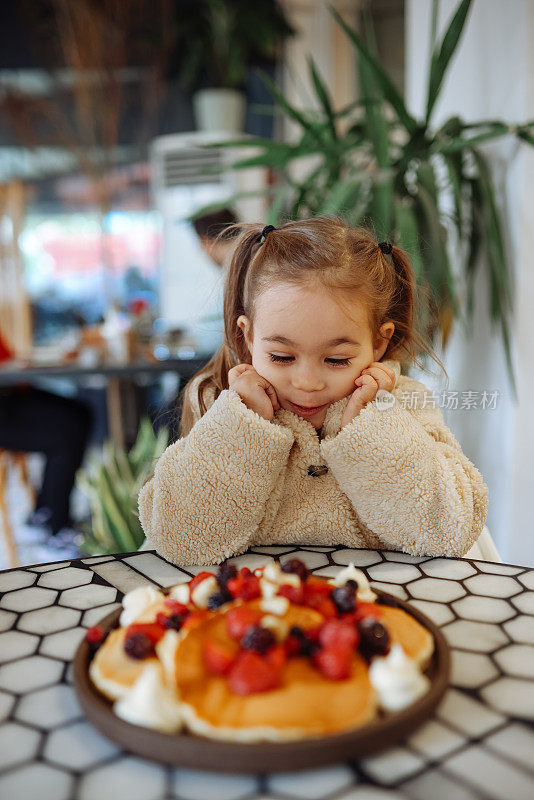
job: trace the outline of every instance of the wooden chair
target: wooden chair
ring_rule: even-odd
[[[0,515],[1,529],[9,565],[11,567],[16,567],[20,565],[16,543],[9,517],[8,502],[8,478],[10,465],[19,469],[22,482],[29,493],[33,507],[35,504],[35,491],[30,482],[28,473],[27,462],[25,453],[8,451],[0,449]]]

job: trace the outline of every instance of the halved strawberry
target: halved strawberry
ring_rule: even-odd
[[[89,644],[95,644],[101,642],[105,636],[105,632],[101,626],[96,625],[87,629],[85,636],[86,639]]]
[[[353,624],[337,619],[332,619],[324,624],[319,635],[320,644],[325,648],[333,647],[340,648],[354,649],[357,645],[359,641],[359,633]]]
[[[244,695],[272,690],[279,685],[279,675],[264,657],[250,650],[243,650],[239,654],[235,663],[228,675],[228,685],[235,694]]]
[[[279,672],[285,664],[287,657],[285,646],[281,644],[278,644],[271,647],[265,654],[265,658],[274,670]]]
[[[187,614],[189,610],[187,605],[183,604],[171,597],[167,597],[164,602],[165,608],[172,614],[178,614],[183,615]]]
[[[259,624],[262,614],[260,611],[243,606],[237,606],[226,613],[226,628],[228,633],[231,638],[240,641],[248,627]]]
[[[133,623],[128,626],[126,632],[126,636],[127,638],[135,634],[140,633],[144,634],[153,644],[157,643],[163,636],[165,632],[165,627],[157,622],[152,623]]]
[[[297,587],[288,584],[284,584],[280,585],[277,591],[277,595],[280,596],[285,597],[292,603],[300,605],[304,602],[304,584],[302,583]]]
[[[258,577],[254,575],[248,569],[248,574],[244,574],[244,567],[237,576],[228,580],[227,587],[234,598],[241,598],[245,600],[251,600],[260,597],[261,593],[260,585]]]
[[[190,595],[191,596],[193,591],[196,586],[206,579],[214,576],[212,572],[202,571],[196,575],[189,583]]]
[[[321,673],[332,680],[344,680],[350,677],[351,673],[353,653],[351,649],[336,647],[327,647],[319,650],[313,657],[314,663]]]
[[[236,660],[237,650],[229,645],[224,643],[210,640],[203,641],[203,656],[205,664],[212,673],[220,676],[225,675],[229,672]]]
[[[379,606],[374,603],[369,603],[358,601],[352,615],[353,620],[357,623],[367,616],[372,616],[378,619],[383,616],[383,613]]]
[[[329,619],[337,617],[337,610],[333,602],[326,596],[313,593],[305,597],[305,605],[321,613],[325,618]]]

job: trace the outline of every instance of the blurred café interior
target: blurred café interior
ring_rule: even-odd
[[[394,87],[414,109],[419,107],[427,72],[429,30],[443,31],[459,3],[406,0],[281,1],[267,0],[22,0],[0,4],[0,511],[2,567],[137,549],[144,538],[135,511],[135,497],[159,453],[176,437],[181,389],[222,342],[222,297],[225,265],[231,243],[213,239],[225,224],[237,221],[274,222],[289,211],[283,188],[306,185],[303,177],[318,155],[304,149],[286,170],[288,144],[299,141],[303,124],[296,109],[305,109],[310,127],[321,124],[332,102],[339,137],[356,132],[363,94],[357,48],[336,15],[365,38]],[[501,552],[518,563],[534,563],[534,553],[509,535],[514,495],[510,477],[526,457],[520,445],[512,445],[514,427],[520,424],[509,359],[500,330],[490,326],[487,296],[488,266],[477,272],[473,328],[452,327],[449,307],[444,309],[435,341],[455,389],[498,389],[500,403],[495,411],[444,410],[444,418],[485,477],[492,497],[488,523]],[[512,92],[504,108],[505,78],[491,83],[497,65],[491,65],[489,40],[499,35],[500,4],[474,2],[438,107],[438,122],[455,114],[476,120],[500,117],[516,122],[527,118],[528,101]],[[493,145],[499,206],[505,207],[511,181],[521,188],[520,164],[515,136],[513,145]],[[302,213],[339,213],[350,196],[329,186],[328,203],[301,195]],[[465,86],[465,67],[492,87],[473,100],[474,86]],[[517,253],[525,239],[517,214],[514,231],[506,234],[506,247]],[[521,59],[524,47],[511,37],[510,46]],[[8,417],[17,424],[7,435],[1,429]],[[508,443],[498,458],[496,441]],[[520,36],[519,16],[513,34]]]

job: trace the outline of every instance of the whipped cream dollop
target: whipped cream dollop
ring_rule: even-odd
[[[150,586],[140,586],[125,594],[122,601],[123,609],[120,618],[120,625],[124,627],[129,625],[135,621],[147,608],[159,600],[163,601],[164,597],[163,593]]]
[[[355,567],[353,562],[350,562],[348,566],[338,572],[335,578],[329,580],[329,583],[337,587],[342,586],[350,580],[355,580],[358,586],[357,591],[357,599],[363,602],[373,602],[378,597],[371,589],[367,578],[363,572]]]
[[[269,599],[275,597],[279,587],[284,584],[298,588],[301,583],[299,576],[293,573],[287,573],[282,570],[278,562],[273,561],[267,564],[260,579],[260,586],[263,599]]]
[[[118,716],[128,722],[173,734],[182,728],[182,716],[180,706],[176,694],[163,684],[161,666],[156,663],[148,663],[131,688],[124,697],[114,703],[113,709]]]
[[[191,593],[191,599],[196,606],[205,610],[208,606],[208,601],[210,596],[218,591],[218,584],[214,575],[206,578],[196,585]]]
[[[155,646],[156,654],[160,661],[163,668],[165,681],[170,688],[176,684],[176,651],[179,643],[184,636],[184,632],[180,633],[174,629],[167,629],[164,635]]]
[[[260,602],[260,609],[271,615],[284,616],[288,611],[290,604],[288,598],[281,596],[277,596],[279,597],[265,598]]]
[[[169,596],[177,601],[186,605],[190,602],[190,591],[188,583],[181,583],[175,585],[170,588],[169,592]]]
[[[394,711],[399,710],[410,704],[427,691],[431,682],[420,670],[416,662],[408,657],[400,644],[395,642],[391,647],[387,656],[374,656],[369,669],[369,678],[378,695],[378,702],[385,711]]]

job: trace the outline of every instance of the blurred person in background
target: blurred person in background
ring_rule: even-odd
[[[46,458],[42,483],[37,495],[35,510],[30,515],[26,524],[43,527],[48,535],[47,544],[61,549],[70,547],[76,551],[76,540],[79,534],[72,526],[70,514],[70,496],[74,485],[75,475],[82,462],[92,424],[92,414],[88,406],[81,401],[44,391],[27,384],[19,384],[11,386],[0,386],[0,449],[16,452],[42,452]],[[10,360],[15,355],[0,335],[0,363]]]
[[[217,237],[222,230],[228,225],[238,223],[237,215],[230,209],[226,208],[221,210],[201,216],[194,220],[192,222],[203,250],[213,263],[223,269],[226,265],[227,257],[229,256],[233,246],[234,234],[224,237],[217,241]]]

